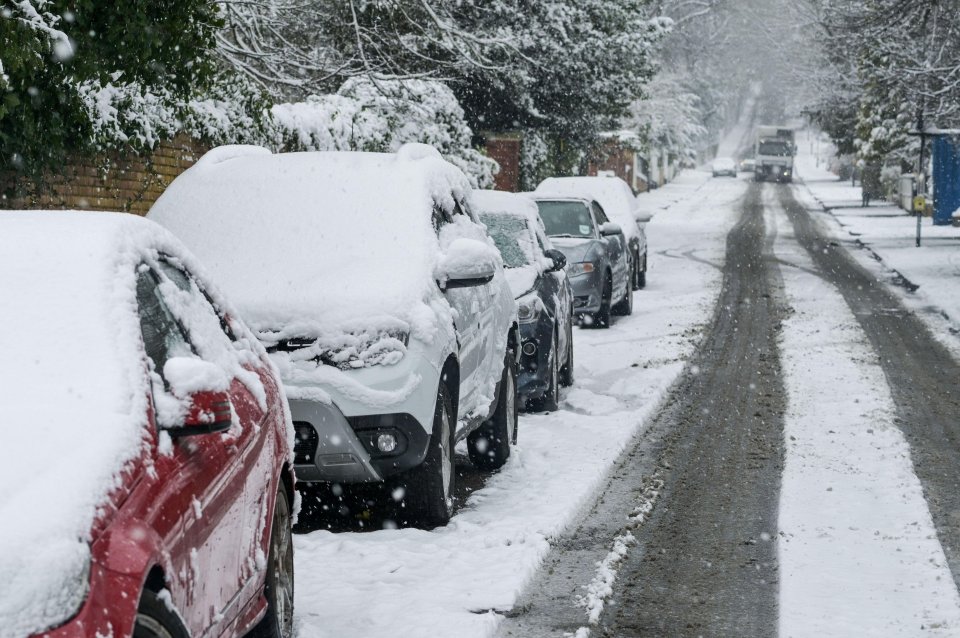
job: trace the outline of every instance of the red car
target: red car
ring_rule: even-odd
[[[0,452],[0,638],[33,636],[80,637],[292,636],[293,568],[291,521],[296,508],[292,467],[293,429],[280,382],[262,347],[203,276],[202,269],[174,237],[152,222],[132,215],[72,212],[6,212],[0,215]]]

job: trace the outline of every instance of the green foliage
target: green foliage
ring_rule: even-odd
[[[95,150],[95,120],[83,98],[82,86],[100,85],[132,86],[144,94],[154,90],[185,100],[209,85],[215,71],[210,54],[216,29],[221,26],[214,0],[131,0],[117,3],[94,0],[4,0],[0,12],[0,41],[5,42],[0,57],[4,75],[0,83],[0,171],[12,169],[36,174],[42,169],[60,164],[69,153]]]

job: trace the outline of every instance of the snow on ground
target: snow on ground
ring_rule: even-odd
[[[851,249],[852,254],[883,281],[900,281],[897,274],[919,288],[910,294],[904,287],[897,288],[904,301],[931,325],[933,333],[939,337],[960,331],[960,228],[932,225],[930,218],[923,218],[921,248],[915,246],[916,219],[891,202],[875,201],[867,208],[861,207],[861,188],[851,186],[848,180],[841,181],[825,168],[834,151],[825,137],[817,143],[814,133],[807,131],[798,138],[797,168],[804,185],[795,189],[798,199],[811,209],[829,209],[830,215],[820,217],[828,229],[841,241],[857,241],[867,247],[868,251]],[[960,346],[952,336],[942,340],[956,353],[960,352]],[[817,147],[820,151],[819,167],[817,160]]]
[[[314,532],[296,537],[296,631],[301,638],[368,636],[490,636],[497,628],[500,613],[510,608],[549,550],[550,543],[590,506],[614,461],[659,403],[697,343],[703,323],[708,320],[719,289],[726,234],[736,217],[736,203],[746,188],[742,180],[710,180],[708,172],[686,171],[670,184],[639,200],[657,214],[646,228],[651,249],[647,289],[636,293],[634,315],[617,319],[609,330],[574,330],[576,385],[563,393],[562,409],[552,414],[521,415],[518,445],[506,466],[472,494],[448,526],[431,531],[409,529],[348,533]]]
[[[780,499],[780,636],[798,636],[946,636],[960,633],[960,600],[910,458],[908,443],[893,421],[894,407],[884,375],[869,343],[839,291],[812,273],[816,267],[793,237],[792,228],[769,185],[765,192],[768,229],[777,228],[776,255],[787,264],[782,269],[787,299],[794,312],[784,323],[781,353],[788,396],[785,430],[786,456]]]

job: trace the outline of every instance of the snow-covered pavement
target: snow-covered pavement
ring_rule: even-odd
[[[296,631],[301,638],[364,636],[489,636],[496,630],[502,612],[510,608],[549,550],[551,540],[574,523],[595,498],[613,462],[658,405],[697,344],[703,323],[709,318],[718,291],[726,234],[737,216],[736,204],[747,187],[742,180],[711,180],[708,173],[688,170],[667,186],[640,199],[656,215],[647,228],[651,251],[647,289],[636,293],[634,316],[618,319],[609,330],[575,330],[576,385],[563,394],[562,409],[552,414],[521,416],[518,445],[506,467],[473,493],[448,526],[431,531],[411,529],[342,533],[319,531],[296,537]]]
[[[768,186],[764,198],[768,233],[776,233],[775,253],[785,266],[781,268],[787,300],[793,312],[783,325],[781,356],[789,401],[784,426],[786,457],[780,497],[780,636],[869,636],[956,635],[960,628],[960,600],[913,466],[907,441],[895,422],[895,408],[876,354],[840,292],[815,273],[817,268],[793,237],[793,230],[773,190]]]
[[[839,241],[863,245],[867,250],[850,249],[852,254],[881,280],[906,285],[900,288],[903,301],[923,317],[935,334],[958,333],[960,327],[960,228],[932,225],[930,218],[922,218],[922,247],[915,246],[916,219],[889,201],[873,201],[869,207],[861,207],[861,188],[840,180],[825,168],[834,151],[827,138],[822,138],[817,146],[814,132],[804,131],[798,139],[797,171],[803,182],[796,190],[797,197],[811,209],[828,209],[830,214],[821,216],[822,223]],[[946,345],[958,353],[956,341],[952,337]],[[817,161],[817,147],[821,161]]]

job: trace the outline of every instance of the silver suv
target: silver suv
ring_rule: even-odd
[[[516,438],[518,338],[517,306],[506,280],[499,253],[467,204],[470,188],[465,176],[430,147],[409,144],[394,154],[342,152],[272,154],[263,149],[228,147],[214,150],[173,182],[148,215],[180,236],[237,302],[238,308],[269,351],[283,381],[296,429],[295,468],[299,484],[389,482],[406,518],[424,525],[444,524],[452,515],[455,443],[465,438],[472,462],[482,469],[496,468],[506,462]]]

